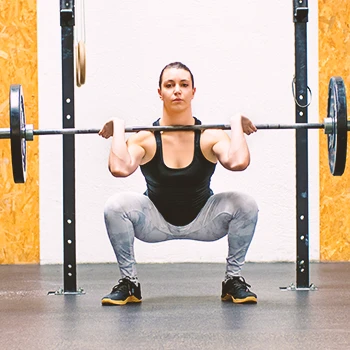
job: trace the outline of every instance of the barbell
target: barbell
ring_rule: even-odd
[[[338,176],[342,175],[345,169],[347,148],[347,133],[350,128],[350,123],[347,119],[347,106],[345,85],[343,80],[339,75],[331,78],[329,82],[327,116],[322,123],[271,124],[256,124],[257,129],[323,129],[328,138],[328,157],[330,170],[333,176]],[[76,129],[72,128],[58,129],[42,129],[34,130],[33,125],[26,124],[24,99],[22,85],[10,85],[9,104],[10,128],[4,128],[0,129],[0,139],[10,139],[13,176],[15,183],[24,183],[26,179],[27,164],[26,157],[26,141],[32,141],[36,135],[53,135],[92,134],[98,133],[100,129]],[[188,131],[212,129],[218,129],[229,130],[232,126],[224,124],[204,125],[149,126],[142,126],[126,127],[124,132],[155,131]]]

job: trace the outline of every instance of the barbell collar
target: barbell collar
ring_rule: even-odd
[[[27,124],[25,128],[25,137],[26,141],[33,141],[34,137],[34,128],[32,124]]]
[[[334,132],[333,121],[332,123],[332,118],[328,117],[326,118],[324,118],[324,133],[327,135],[332,134]]]
[[[333,123],[332,118],[328,117],[326,118],[324,118],[324,133],[328,135],[328,134],[332,134],[334,131]],[[348,120],[347,123],[347,129],[349,132],[350,128],[350,120]]]

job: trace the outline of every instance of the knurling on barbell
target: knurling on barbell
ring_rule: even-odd
[[[347,114],[346,91],[343,79],[340,77],[332,77],[329,83],[327,117],[324,121],[324,124],[316,123],[299,123],[286,125],[280,124],[266,124],[256,125],[257,129],[323,129],[327,135],[328,145],[328,159],[330,171],[334,176],[341,176],[344,172],[346,164],[347,142],[347,135],[350,125],[347,119]],[[82,134],[87,134],[98,133],[100,129],[69,129],[33,130],[33,126],[26,124],[23,92],[21,85],[11,85],[10,90],[9,99],[10,129],[0,129],[0,139],[10,138],[11,142],[11,150],[13,177],[15,183],[24,183],[26,180],[26,170],[27,166],[26,155],[26,141],[33,140],[33,135]],[[127,127],[124,132],[138,132],[143,130],[154,131],[187,131],[211,129],[220,129],[229,130],[231,125],[220,124],[215,125],[190,125],[168,126],[153,126]]]

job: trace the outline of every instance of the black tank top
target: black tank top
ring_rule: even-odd
[[[208,199],[213,193],[210,187],[210,183],[211,177],[215,170],[216,164],[211,162],[204,157],[200,148],[200,142],[201,130],[195,130],[195,139],[194,156],[192,161],[188,166],[178,169],[170,168],[165,165],[163,160],[162,143],[160,131],[154,131],[156,142],[156,152],[153,158],[146,164],[139,166],[146,180],[147,188],[145,194],[149,197],[166,220],[170,223],[177,226],[183,226],[188,224],[194,220]],[[202,123],[195,117],[196,126]],[[159,119],[152,124],[159,127]]]

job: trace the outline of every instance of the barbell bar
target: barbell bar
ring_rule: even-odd
[[[346,162],[347,140],[347,133],[350,129],[350,121],[347,120],[347,111],[346,94],[344,82],[341,77],[332,77],[329,83],[327,116],[324,120],[324,123],[306,123],[284,124],[256,124],[257,129],[264,130],[289,129],[323,129],[328,138],[328,156],[330,170],[333,176],[338,176],[342,175],[345,169]],[[26,141],[32,141],[34,136],[45,135],[64,135],[87,134],[97,134],[100,129],[77,129],[73,128],[57,129],[40,129],[34,130],[33,125],[25,123],[25,112],[23,91],[21,85],[11,85],[10,90],[9,102],[10,108],[10,128],[6,128],[0,129],[0,139],[11,139],[11,149],[13,176],[15,183],[24,183],[26,179]],[[227,124],[216,124],[208,125],[204,124],[202,125],[149,126],[140,126],[126,127],[124,132],[155,131],[188,131],[214,129],[230,130],[231,126]]]
[[[230,130],[231,126],[228,124],[202,124],[200,125],[185,125],[163,126],[140,126],[126,127],[124,132],[129,133],[143,131],[188,131],[212,129]],[[88,128],[84,129],[69,128],[61,129],[33,129],[33,125],[29,124],[26,124],[24,130],[21,131],[21,136],[28,141],[32,141],[33,136],[54,135],[92,134],[97,134],[101,129]],[[256,124],[257,129],[262,130],[271,129],[325,129],[325,134],[327,128],[331,133],[331,121],[325,121],[325,123],[308,123],[286,124]],[[7,139],[11,138],[11,128],[2,128],[0,131],[0,139]],[[350,121],[348,121],[348,130],[350,130]]]
[[[128,133],[143,131],[188,131],[212,129],[230,130],[231,126],[228,124],[202,124],[200,125],[185,125],[163,126],[134,126],[125,128],[125,132]],[[26,124],[24,130],[21,131],[21,135],[28,141],[33,141],[33,136],[54,135],[62,135],[85,134],[96,134],[101,130],[95,128],[75,129],[77,128],[54,129],[33,129],[33,124]],[[255,124],[258,130],[275,129],[324,129],[326,134],[332,133],[332,120],[329,118],[325,118],[324,123],[305,123],[283,124]],[[11,128],[0,128],[0,139],[7,139],[11,138]],[[350,121],[347,121],[347,130],[350,131]]]

